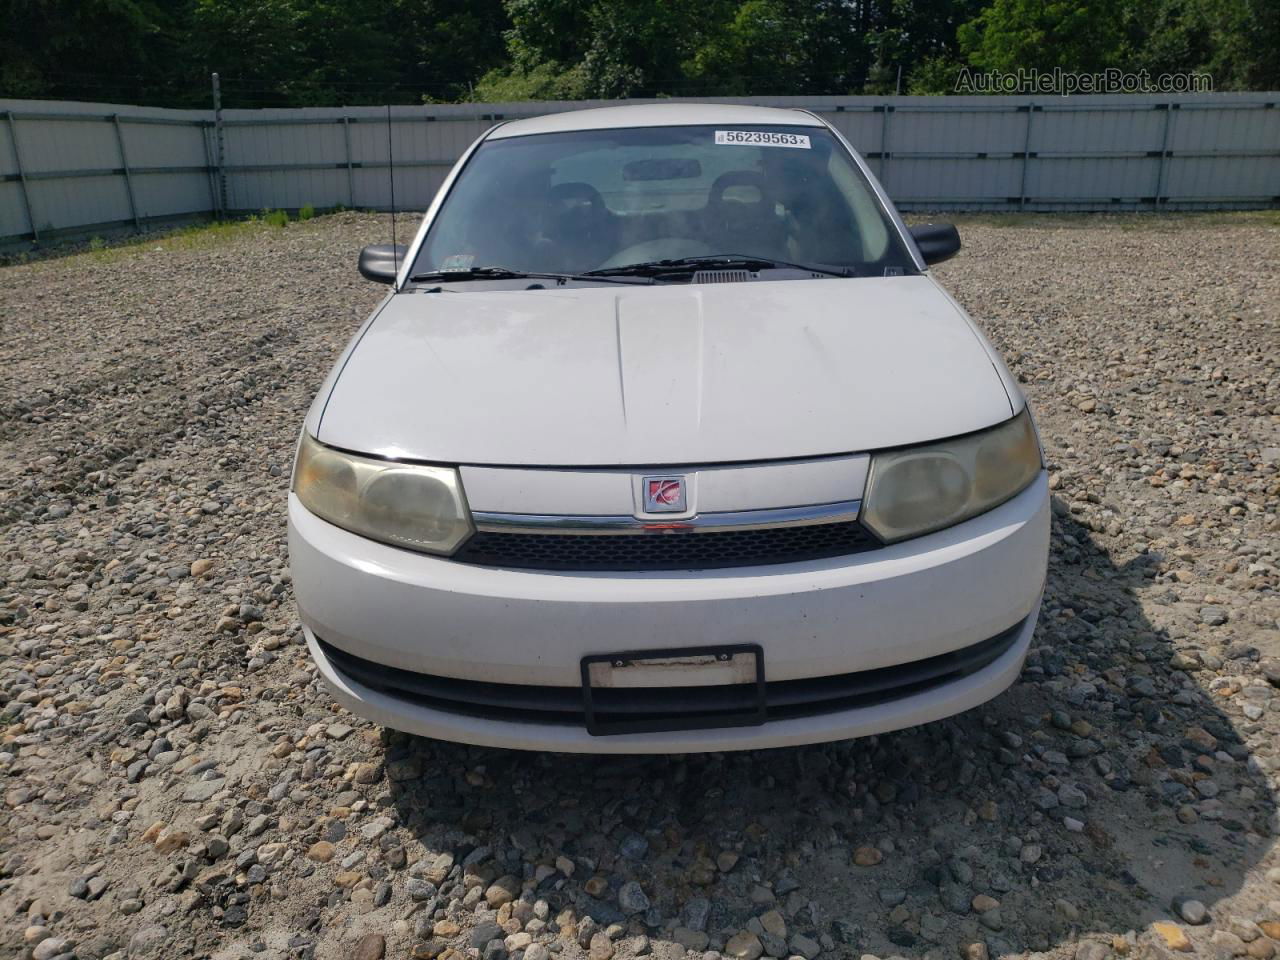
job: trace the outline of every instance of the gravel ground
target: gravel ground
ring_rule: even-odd
[[[999,345],[1035,403],[1055,490],[1052,560],[1037,637],[1022,681],[994,702],[947,722],[862,741],[760,753],[610,760],[483,750],[407,738],[335,710],[314,677],[297,625],[285,550],[285,498],[292,447],[307,403],[337,351],[382,293],[354,272],[356,248],[387,235],[383,219],[346,213],[280,230],[262,226],[0,268],[0,905],[0,956],[97,958],[398,958],[752,960],[758,957],[1064,957],[1273,956],[1280,944],[1280,619],[1277,496],[1280,492],[1280,222],[1273,215],[964,222],[966,252],[939,272]]]

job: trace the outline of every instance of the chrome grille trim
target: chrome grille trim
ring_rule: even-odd
[[[710,512],[683,519],[646,518],[624,515],[579,516],[520,514],[473,511],[472,518],[477,532],[514,534],[619,535],[659,535],[677,533],[687,534],[774,529],[856,521],[860,510],[860,499],[825,504],[743,511]]]

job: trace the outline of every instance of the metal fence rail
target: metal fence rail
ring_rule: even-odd
[[[307,206],[389,209],[389,164],[394,158],[397,204],[404,209],[425,209],[455,159],[486,128],[505,119],[613,103],[606,101],[249,110],[203,111],[0,99],[0,243],[46,240],[56,235],[133,228],[175,218]],[[991,97],[850,97],[714,99],[811,109],[833,123],[867,157],[890,194],[904,210],[1081,210],[1218,209],[1280,206],[1280,92],[1167,96]]]

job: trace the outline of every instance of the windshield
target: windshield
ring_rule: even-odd
[[[882,276],[916,272],[915,265],[873,191],[847,150],[825,128],[789,126],[683,126],[576,131],[487,140],[479,146],[459,175],[430,228],[411,273],[463,272],[491,267],[530,272],[575,274],[664,260],[731,255],[838,269],[849,274]]]

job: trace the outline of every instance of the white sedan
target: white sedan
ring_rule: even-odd
[[[361,252],[360,272],[392,289],[348,345],[314,400],[299,443],[289,503],[289,555],[309,652],[339,704],[389,727],[444,740],[515,748],[604,753],[680,752],[774,747],[869,735],[946,717],[995,697],[1017,678],[1034,632],[1048,560],[1049,500],[1042,454],[1027,402],[991,345],[928,271],[960,248],[953,226],[906,227],[862,159],[836,130],[808,111],[674,103],[589,110],[503,123],[488,131],[457,161],[408,247],[373,246]]]

